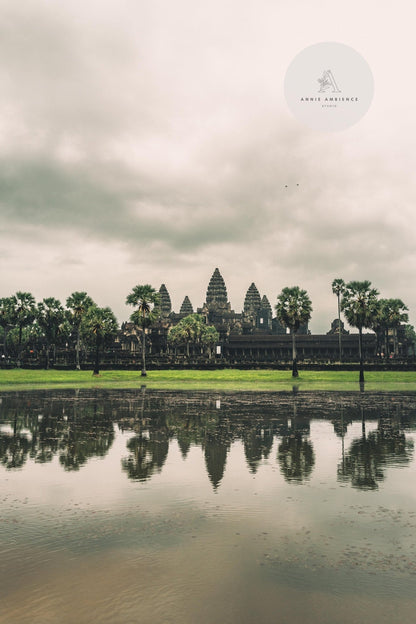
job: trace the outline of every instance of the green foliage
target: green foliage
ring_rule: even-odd
[[[409,324],[410,325],[406,325],[405,330],[405,335],[406,339],[410,345],[414,348],[416,344],[416,334],[415,330],[413,326]]]
[[[65,311],[60,301],[52,297],[48,298],[44,298],[42,302],[38,303],[36,314],[36,320],[43,333],[47,344],[56,344],[61,334],[63,334],[66,328],[66,316]]]
[[[357,328],[361,331],[364,328],[372,328],[375,319],[378,312],[378,291],[371,287],[371,281],[352,281],[346,284],[341,303],[341,309],[344,313],[347,320],[350,325]]]
[[[69,318],[71,323],[74,328],[76,328],[80,326],[83,318],[87,312],[90,307],[96,305],[90,296],[88,296],[86,292],[80,292],[76,291],[69,296],[66,301],[66,305],[69,310]]]
[[[343,294],[345,290],[345,285],[346,287],[344,280],[340,278],[338,278],[333,280],[332,285],[332,291],[338,298]]]
[[[136,309],[129,318],[136,325],[142,327],[142,370],[141,375],[146,377],[146,337],[145,330],[152,322],[156,321],[160,314],[160,294],[151,286],[148,284],[144,285],[136,285],[126,299],[126,304],[136,307]]]
[[[15,315],[16,297],[13,296],[9,297],[0,298],[0,326],[4,329],[11,327],[15,324]]]
[[[408,321],[407,307],[401,299],[379,299],[375,319],[376,324],[382,328],[387,330],[399,327],[403,323],[407,323]]]
[[[80,292],[76,291],[67,298],[66,303],[68,310],[68,319],[71,326],[75,332],[76,338],[75,352],[76,354],[76,366],[77,370],[80,370],[80,349],[81,325],[84,318],[90,308],[96,305],[90,296],[89,297],[85,291]]]
[[[19,341],[23,349],[30,345],[34,346],[41,343],[42,335],[40,328],[36,322],[34,322],[29,326],[23,328],[20,332],[18,327],[15,327],[8,332],[7,339],[8,348],[12,354],[16,355],[19,348]]]
[[[275,307],[277,318],[281,324],[290,329],[291,333],[296,333],[301,325],[305,324],[310,320],[312,311],[312,303],[306,291],[301,289],[297,286],[293,287],[285,287],[277,298],[277,303]]]
[[[111,342],[118,330],[118,325],[115,315],[109,307],[101,308],[97,306],[91,306],[84,315],[81,326],[81,332],[87,343],[96,345]]]
[[[168,342],[173,345],[177,346],[178,345],[189,344],[210,347],[214,345],[219,340],[219,335],[214,326],[206,325],[204,318],[198,314],[191,314],[184,318],[175,326],[170,331],[168,337]]]
[[[69,335],[69,328],[67,321],[67,316],[64,309],[59,300],[52,297],[43,299],[44,300],[38,304],[36,312],[36,323],[40,330],[46,346],[46,367],[49,368],[50,360],[50,347],[57,344],[60,339]]]
[[[17,293],[8,299],[8,317],[10,321],[10,326],[18,329],[17,356],[17,366],[20,367],[21,356],[24,344],[27,343],[23,340],[24,336],[23,330],[32,324],[36,317],[36,313],[35,300],[32,294],[27,292],[18,291]]]
[[[377,298],[379,294],[377,290],[371,287],[371,282],[367,280],[365,281],[352,281],[347,284],[341,302],[341,307],[349,324],[359,329],[359,350],[360,368],[359,379],[360,383],[364,383],[363,351],[362,348],[362,328],[372,328],[378,313],[379,306]]]
[[[306,291],[301,289],[297,286],[293,287],[285,287],[277,298],[277,303],[275,307],[277,318],[282,325],[289,328],[292,335],[292,355],[293,359],[292,372],[292,377],[298,377],[295,336],[300,326],[305,324],[310,320],[312,309],[311,301]]]
[[[7,355],[8,349],[7,350],[9,339],[8,341],[8,336],[9,332],[13,329],[15,322],[15,313],[16,297],[13,296],[11,297],[0,298],[0,325],[2,338],[4,346],[4,355]]]
[[[95,306],[91,306],[86,313],[83,318],[81,326],[81,331],[86,341],[95,344],[95,354],[94,375],[99,375],[100,352],[100,348],[103,344],[111,342],[115,336],[118,330],[118,326],[117,321],[113,313],[109,307],[103,308]]]
[[[35,299],[31,293],[18,291],[14,297],[14,309],[12,314],[13,324],[20,329],[29,325],[35,320],[36,314]]]
[[[134,306],[137,309],[131,314],[130,319],[134,324],[144,328],[148,326],[158,318],[159,314],[160,295],[153,287],[148,284],[145,285],[136,285],[126,299],[126,304]]]

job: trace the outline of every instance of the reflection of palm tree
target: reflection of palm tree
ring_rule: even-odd
[[[131,454],[122,460],[122,469],[127,472],[129,478],[138,481],[145,481],[151,477],[155,472],[160,472],[165,462],[168,453],[169,443],[166,432],[159,430],[149,432],[148,436],[142,432],[130,439],[127,443],[127,447]]]
[[[352,420],[345,421],[344,416],[344,411],[343,406],[341,403],[340,412],[340,420],[333,420],[334,430],[337,436],[340,436],[342,439],[342,461],[338,468],[338,477],[340,481],[347,481],[348,477],[345,459],[345,451],[344,438],[348,428],[348,424],[351,424]]]
[[[127,447],[130,452],[130,454],[128,458],[122,460],[122,467],[128,474],[129,478],[140,481],[146,481],[153,473],[154,466],[149,448],[149,439],[141,434],[130,439],[127,443]]]
[[[302,437],[302,433],[295,432],[289,436],[285,436],[280,443],[278,451],[278,458],[280,467],[284,477],[289,482],[302,482],[310,477],[315,461],[313,448],[310,441]]]
[[[374,439],[367,438],[366,434],[365,417],[363,407],[361,407],[362,425],[362,436],[352,442],[350,449],[344,461],[344,480],[346,475],[350,477],[352,485],[360,489],[378,489],[377,481],[381,480],[385,477],[379,467],[379,458],[377,457],[378,449],[374,443]]]
[[[250,470],[253,474],[257,472],[258,466],[262,459],[267,459],[270,453],[273,443],[273,433],[270,428],[263,428],[260,424],[255,427],[248,429],[243,435],[245,456]]]
[[[31,443],[26,435],[18,431],[17,422],[17,411],[15,415],[12,435],[5,433],[0,433],[0,458],[1,462],[7,470],[21,468],[26,461],[31,447]]]
[[[36,463],[45,463],[50,462],[58,451],[60,438],[64,429],[62,420],[58,420],[57,414],[55,414],[45,406],[43,413],[43,417],[40,421],[32,418],[30,429],[32,435],[31,450],[30,454]]]
[[[296,398],[297,392],[294,388],[293,397],[293,417],[284,437],[283,437],[278,449],[278,459],[280,467],[285,478],[289,482],[302,482],[310,477],[315,461],[313,447],[310,441],[303,437],[303,433],[309,432],[309,420],[299,427],[297,415],[297,405]]]
[[[350,479],[352,486],[361,489],[378,489],[378,483],[384,479],[383,467],[390,464],[407,464],[411,459],[413,451],[413,443],[407,440],[397,424],[390,418],[380,417],[377,429],[366,436],[365,417],[362,407],[362,434],[360,438],[353,441],[342,465],[338,467],[338,479],[343,480]]]
[[[334,429],[334,433],[339,437],[343,439],[348,430],[348,426],[352,423],[352,419],[349,415],[346,419],[345,412],[343,404],[341,402],[339,415],[331,420]]]
[[[384,478],[383,472],[379,469],[379,459],[377,456],[377,448],[374,443],[374,440],[363,437],[353,441],[344,463],[342,475],[338,468],[338,472],[341,480],[345,480],[349,476],[352,486],[360,489],[371,490],[379,488],[377,482]]]
[[[62,466],[67,470],[77,470],[86,463],[89,458],[94,457],[104,457],[108,452],[112,445],[114,438],[114,429],[111,415],[105,402],[101,405],[96,399],[92,405],[74,407],[74,417],[69,419],[66,423],[66,427],[60,440],[60,455],[59,460]]]

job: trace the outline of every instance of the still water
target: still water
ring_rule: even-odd
[[[347,624],[369,622],[381,624],[414,624],[416,609],[416,467],[414,448],[416,433],[416,395],[411,393],[188,393],[141,390],[133,391],[77,391],[4,393],[0,398],[0,622],[10,624],[196,624]]]

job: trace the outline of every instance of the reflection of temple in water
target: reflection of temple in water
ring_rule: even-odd
[[[313,418],[324,419],[333,425],[334,439],[341,442],[339,466],[333,466],[338,479],[361,489],[376,489],[385,477],[388,466],[408,465],[413,455],[413,446],[405,432],[416,430],[416,411],[412,395],[397,402],[369,394],[346,394],[332,399],[318,393],[276,393],[226,394],[221,396],[221,402],[212,398],[209,393],[180,394],[142,390],[94,393],[88,391],[55,393],[41,392],[26,397],[6,395],[0,404],[0,462],[6,470],[21,469],[27,462],[48,463],[58,456],[60,466],[67,471],[79,470],[94,458],[106,456],[112,446],[118,428],[120,435],[126,435],[125,455],[121,458],[121,468],[128,478],[143,483],[165,469],[171,441],[176,440],[184,462],[191,448],[200,448],[208,478],[216,491],[225,479],[228,457],[234,443],[242,444],[248,474],[255,475],[263,464],[275,463],[284,479],[291,484],[303,484],[312,477],[316,459],[310,433]],[[359,422],[361,434],[343,444],[350,425]],[[367,421],[371,419],[373,425],[368,433]]]

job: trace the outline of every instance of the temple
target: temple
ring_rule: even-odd
[[[220,335],[215,354],[229,364],[243,364],[283,362],[289,360],[292,354],[291,337],[287,331],[273,315],[273,309],[267,296],[260,293],[254,282],[249,285],[244,298],[243,310],[239,313],[233,310],[229,301],[226,284],[218,268],[215,268],[207,287],[205,301],[196,311],[205,319],[206,323],[214,326]],[[150,355],[160,362],[179,363],[189,353],[189,348],[169,347],[168,336],[170,329],[182,319],[195,311],[189,297],[185,295],[179,312],[173,311],[169,291],[164,283],[159,288],[160,300],[159,319],[149,328],[147,342]],[[339,360],[339,321],[335,318],[327,334],[312,335],[307,324],[299,328],[297,338],[298,359],[308,362],[323,360]],[[140,330],[134,327],[132,323],[124,323],[120,337],[121,348],[137,355],[141,348]],[[353,361],[358,357],[358,334],[350,334],[341,322],[342,345],[343,359]],[[364,355],[368,358],[377,357],[377,342],[375,334],[363,334]],[[201,362],[212,357],[212,353],[203,353],[200,348],[191,352],[196,363]],[[396,355],[405,355],[406,345],[403,339],[398,341],[399,351]]]

